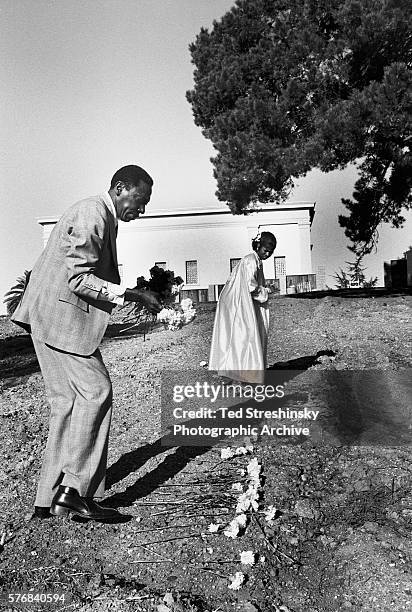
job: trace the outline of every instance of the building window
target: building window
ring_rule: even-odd
[[[276,256],[278,257],[274,257],[274,269],[275,279],[281,278],[282,277],[286,275],[286,269],[285,256]]]
[[[119,275],[121,280],[123,280],[123,264],[118,264],[118,269]]]
[[[230,261],[230,272],[232,272],[235,267],[236,267],[240,260],[240,258],[231,258]]]
[[[155,266],[159,266],[158,267],[163,269],[164,270],[168,269],[167,268],[167,262],[163,262],[165,261],[161,262],[155,262]]]
[[[192,285],[194,284],[198,284],[198,279],[197,260],[188,260],[190,261],[186,261],[186,284]]]

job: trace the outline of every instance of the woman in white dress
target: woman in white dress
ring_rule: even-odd
[[[271,232],[262,232],[262,234],[252,241],[253,252],[243,257],[233,270],[220,295],[215,316],[209,363],[209,369],[233,380],[251,383],[263,383],[266,366],[267,338],[269,325],[268,295],[269,291],[266,287],[262,266],[262,260],[270,258],[276,246],[276,238]]]

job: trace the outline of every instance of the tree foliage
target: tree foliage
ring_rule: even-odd
[[[408,0],[276,0],[237,0],[236,5],[208,30],[203,28],[190,48],[194,70],[194,88],[186,94],[192,106],[195,122],[217,150],[213,161],[219,199],[227,202],[233,213],[246,213],[257,202],[271,202],[285,199],[293,186],[293,177],[303,176],[314,167],[327,171],[344,168],[351,163],[358,163],[359,174],[352,200],[343,200],[349,214],[339,219],[352,243],[352,249],[359,258],[372,250],[380,222],[391,222],[396,228],[403,224],[402,209],[411,207],[412,160],[411,155],[411,66],[412,62],[411,5]]]
[[[361,264],[359,260],[352,262],[345,262],[347,265],[347,272],[340,268],[339,272],[335,273],[334,277],[337,282],[336,288],[341,289],[345,289],[353,287],[368,288],[372,288],[376,286],[378,281],[378,277],[371,277],[367,281],[365,274],[365,269]]]

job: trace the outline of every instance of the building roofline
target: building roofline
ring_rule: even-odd
[[[242,217],[247,215],[233,215],[228,208],[203,208],[202,207],[189,209],[174,209],[173,211],[168,209],[159,209],[150,213],[146,213],[140,219],[166,218],[196,216],[226,215]],[[312,222],[315,212],[315,208],[316,202],[303,201],[301,202],[292,202],[287,204],[271,205],[262,204],[249,212],[253,214],[261,212],[268,212],[294,210],[309,210],[310,214],[310,221]],[[46,217],[42,218],[38,218],[37,221],[42,226],[56,223],[60,217]]]

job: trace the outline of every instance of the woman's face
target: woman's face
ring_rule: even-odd
[[[266,242],[262,242],[256,252],[261,260],[265,260],[269,258],[273,253],[275,248],[275,246],[272,241],[264,241]]]

